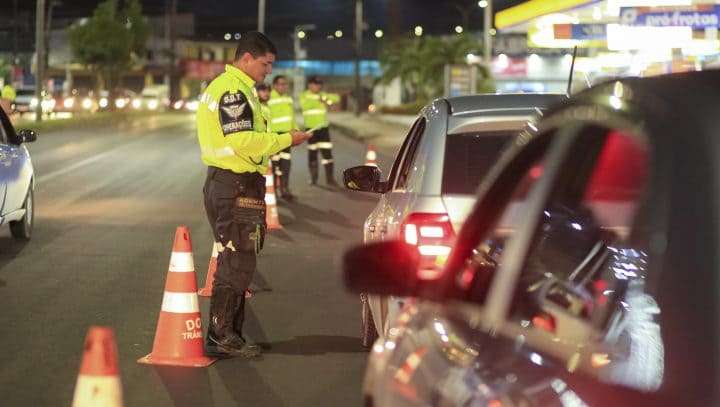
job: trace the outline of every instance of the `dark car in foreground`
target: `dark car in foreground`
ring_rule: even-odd
[[[720,397],[720,114],[720,70],[641,79],[627,79],[605,83],[582,93],[547,114],[535,131],[525,133],[480,185],[477,202],[458,235],[441,277],[428,282],[417,269],[421,259],[416,247],[398,241],[377,243],[349,250],[344,259],[346,283],[353,291],[418,298],[403,309],[395,328],[371,353],[364,389],[366,404],[386,406],[430,405],[443,406],[598,406],[719,405]]]
[[[11,233],[14,238],[26,240],[30,239],[32,233],[34,218],[34,192],[35,181],[34,170],[29,153],[24,143],[36,141],[36,133],[30,130],[22,130],[16,131],[4,111],[0,108],[0,226],[9,225]]]

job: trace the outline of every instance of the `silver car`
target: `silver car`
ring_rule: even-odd
[[[508,142],[526,126],[531,125],[547,107],[567,97],[559,94],[509,94],[505,95],[480,95],[438,99],[424,108],[408,133],[397,155],[387,180],[383,180],[379,169],[371,166],[352,167],[344,172],[345,186],[352,190],[381,193],[381,199],[364,224],[364,242],[400,239],[417,246],[423,260],[418,272],[424,280],[430,281],[437,278],[453,243],[454,237],[475,201],[475,191],[481,179],[495,162]],[[389,328],[388,321],[394,321],[402,304],[402,299],[388,298],[362,294],[362,345],[369,348],[378,336],[383,337]]]

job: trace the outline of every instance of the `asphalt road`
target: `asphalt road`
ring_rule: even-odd
[[[139,120],[136,124],[110,128],[65,130],[41,135],[30,148],[39,183],[36,193],[36,226],[32,241],[24,245],[14,241],[5,227],[0,232],[0,402],[4,406],[70,406],[87,328],[92,325],[108,325],[115,329],[126,406],[352,406],[361,404],[360,388],[367,355],[359,346],[359,299],[343,290],[340,278],[340,259],[343,249],[361,240],[361,224],[377,200],[375,196],[308,186],[305,147],[295,149],[292,181],[299,203],[281,206],[280,213],[284,231],[272,233],[261,256],[255,286],[272,290],[259,292],[248,302],[246,330],[249,336],[272,347],[258,361],[222,360],[205,369],[158,367],[136,364],[136,360],[151,351],[175,229],[181,223],[190,226],[199,286],[203,286],[213,239],[202,208],[201,191],[206,168],[200,163],[193,116],[168,115]],[[337,171],[364,161],[364,145],[334,134]],[[201,299],[203,322],[207,322],[208,299]]]

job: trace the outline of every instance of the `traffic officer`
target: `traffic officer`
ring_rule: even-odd
[[[283,75],[277,75],[273,80],[273,85],[268,105],[270,109],[270,120],[269,124],[271,131],[280,133],[292,130],[297,129],[294,112],[294,103],[292,98],[288,93],[288,79]],[[291,201],[296,197],[290,192],[289,181],[291,166],[291,148],[289,147],[279,153],[279,168],[281,176],[281,185],[279,189],[281,197],[286,200]]]
[[[260,83],[256,85],[256,89],[263,117],[266,121],[267,129],[270,132],[281,133],[270,129],[270,109],[268,105],[268,102],[270,98],[270,87],[264,83]],[[272,164],[273,180],[276,190],[279,188],[281,175],[279,164],[280,156],[279,154],[274,154],[269,158]]]
[[[0,105],[4,109],[6,114],[9,115],[12,113],[12,105],[16,98],[16,92],[14,88],[10,84],[6,84],[2,89],[0,93]]]
[[[265,183],[263,174],[267,171],[269,156],[290,146],[300,144],[311,137],[308,133],[297,131],[280,134],[268,132],[254,85],[271,72],[277,51],[273,43],[260,32],[249,32],[241,35],[233,64],[226,65],[224,72],[211,82],[202,95],[197,113],[197,128],[202,160],[209,168],[203,191],[206,210],[216,241],[221,243],[210,306],[210,317],[206,345],[208,354],[227,356],[256,357],[261,353],[258,347],[243,339],[242,328],[244,319],[245,291],[249,286],[256,267],[256,256],[262,247],[265,231]]]
[[[339,95],[322,92],[323,81],[317,76],[311,76],[308,80],[308,89],[301,94],[300,99],[300,103],[306,131],[313,133],[312,137],[308,144],[308,150],[309,154],[308,159],[311,178],[311,184],[317,184],[318,176],[318,163],[317,154],[319,149],[322,155],[322,163],[325,169],[326,177],[326,183],[330,186],[337,186],[334,176],[334,168],[332,152],[332,143],[330,139],[329,124],[327,118],[327,108],[332,105],[338,103],[340,99]]]

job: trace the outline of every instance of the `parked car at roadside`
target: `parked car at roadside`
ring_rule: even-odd
[[[607,82],[582,93],[547,114],[535,129],[524,133],[494,167],[480,187],[477,201],[458,235],[447,263],[439,277],[430,280],[417,271],[422,261],[417,247],[398,241],[376,243],[348,251],[344,260],[346,283],[355,292],[417,297],[399,316],[397,327],[373,347],[364,385],[365,405],[386,406],[434,405],[543,406],[598,406],[717,405],[720,401],[720,306],[720,272],[717,248],[720,244],[720,169],[720,115],[720,70]]]
[[[32,234],[34,219],[34,192],[35,181],[33,165],[28,151],[24,143],[36,141],[36,134],[31,130],[22,130],[16,131],[4,111],[0,108],[0,198],[0,225],[9,225],[12,236],[18,239],[29,240]]]
[[[565,99],[566,95],[550,94],[509,94],[505,95],[481,95],[438,99],[423,109],[407,135],[397,155],[387,180],[380,182],[382,175],[377,167],[363,166],[346,169],[344,176],[345,184],[349,189],[383,194],[364,224],[364,242],[404,238],[407,242],[418,246],[422,254],[426,273],[437,273],[449,252],[454,238],[475,199],[474,193],[480,181],[494,163],[509,141],[513,140],[523,128],[534,121],[551,105]],[[388,329],[387,321],[395,319],[401,299],[388,299],[361,294],[362,345],[368,347]]]

